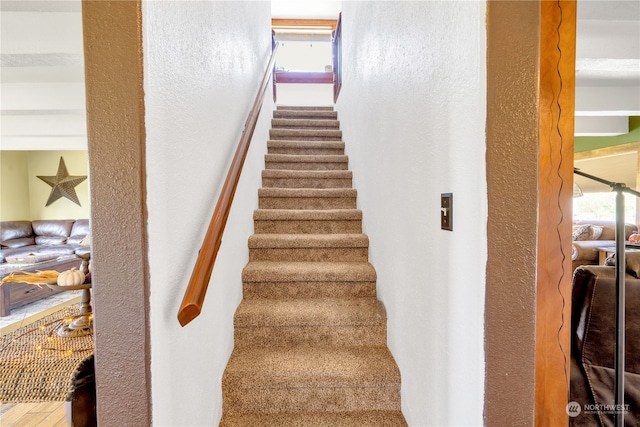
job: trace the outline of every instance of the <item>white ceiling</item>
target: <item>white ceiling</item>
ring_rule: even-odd
[[[576,82],[576,135],[611,135],[628,133],[628,116],[640,116],[640,1],[612,1],[577,0]]]
[[[342,7],[342,0],[272,0],[271,5],[272,17],[284,19],[337,19]]]
[[[574,166],[584,172],[611,182],[622,183],[631,188],[636,188],[636,183],[638,159],[638,152],[632,152],[620,153],[599,157],[580,160],[575,160]],[[605,184],[576,174],[573,179],[581,188],[583,192],[587,193],[602,192],[611,192],[612,188]]]
[[[0,84],[0,117],[1,133],[0,150],[86,149],[86,139],[82,31],[79,0],[0,0]],[[628,116],[640,114],[640,1],[611,0],[606,1],[578,0],[578,28],[576,70],[576,134],[602,135],[628,133]],[[276,18],[302,18],[335,19],[341,8],[342,1],[300,0],[272,0],[272,15]]]

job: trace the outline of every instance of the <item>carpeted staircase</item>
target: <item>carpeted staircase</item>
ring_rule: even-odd
[[[330,107],[280,107],[274,113],[263,174],[263,187],[259,191],[259,208],[254,212],[255,232],[249,239],[249,262],[243,272],[243,299],[235,314],[235,346],[223,377],[223,415],[220,426],[358,426],[406,426],[400,403],[400,372],[386,344],[386,316],[384,306],[376,299],[376,272],[368,260],[368,237],[362,233],[362,212],[356,209],[356,198],[336,112]]]

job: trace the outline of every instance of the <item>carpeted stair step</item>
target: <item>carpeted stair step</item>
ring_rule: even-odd
[[[296,106],[278,105],[275,110],[282,110],[303,111],[334,111],[334,110],[333,106]]]
[[[276,129],[272,128],[269,133],[270,139],[279,140],[296,140],[329,141],[341,141],[342,137],[342,131],[338,129]]]
[[[329,110],[274,110],[273,118],[277,118],[278,119],[283,118],[300,119],[305,118],[316,119],[333,120],[337,120],[337,111]]]
[[[258,209],[254,211],[254,234],[248,238],[249,260],[242,273],[243,298],[234,315],[234,348],[222,378],[223,414],[220,425],[225,427],[316,426],[374,427],[408,426],[401,412],[399,369],[386,345],[386,315],[383,304],[376,299],[376,271],[368,260],[369,237],[362,233],[362,212],[357,209],[356,197],[337,114],[332,107],[301,107],[279,106],[274,113],[262,179],[263,187],[258,190]]]
[[[323,129],[339,129],[341,123],[336,119],[326,119],[304,118],[273,118],[271,124],[272,129],[283,129],[300,128]]]
[[[247,414],[225,415],[221,422],[220,427],[245,427],[249,426],[272,427],[386,427],[403,427],[408,425],[400,411],[356,411],[352,412],[308,412],[269,414]]]
[[[248,346],[264,347],[269,346],[297,346],[301,345],[340,346],[386,346],[386,315],[383,305],[374,298],[322,298],[302,299],[243,299],[236,311],[234,319],[234,345],[239,347]]]
[[[249,254],[249,261],[310,261],[325,262],[329,261],[348,262],[361,262],[368,261],[368,249],[369,243],[368,236],[364,234],[254,234],[248,238]]]
[[[368,262],[280,262],[254,261],[247,264],[242,273],[243,299],[255,299],[262,298],[271,299],[280,298],[284,299],[301,298],[323,298],[327,297],[342,298],[376,297],[376,272],[373,266]]]
[[[333,189],[300,189],[278,188],[259,188],[258,193],[259,198],[258,207],[261,209],[356,209],[356,203],[357,191],[351,188]]]
[[[223,409],[225,414],[250,413],[254,414],[283,412],[390,411],[400,411],[400,373],[392,355],[386,347],[300,346],[296,347],[235,347],[222,377],[223,391]]]
[[[255,233],[273,233],[277,234],[282,233],[292,233],[297,234],[301,233],[316,234],[339,233],[362,233],[362,211],[354,209],[313,210],[270,209],[259,209],[254,212],[254,227]]]
[[[341,141],[297,141],[293,140],[289,141],[279,140],[269,140],[267,143],[268,154],[310,155],[344,155],[345,143]]]
[[[347,170],[285,170],[265,169],[262,173],[262,181],[263,187],[290,188],[352,188],[352,172]]]
[[[266,169],[295,170],[348,170],[348,156],[344,155],[303,155],[281,154],[265,154],[265,165]]]

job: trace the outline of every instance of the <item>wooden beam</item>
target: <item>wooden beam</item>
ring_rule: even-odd
[[[569,392],[571,345],[570,341],[571,321],[571,293],[572,271],[571,252],[572,198],[574,139],[576,7],[576,0],[560,0],[556,1],[540,1],[540,54],[538,192],[538,226],[536,324],[536,347],[535,426],[568,425],[567,405]]]
[[[337,21],[332,19],[277,19],[273,18],[272,21],[272,28],[313,28],[322,27],[326,28],[329,27],[332,31],[335,29]]]

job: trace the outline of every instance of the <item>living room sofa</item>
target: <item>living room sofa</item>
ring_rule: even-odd
[[[575,270],[573,278],[572,299],[572,341],[569,400],[579,407],[570,412],[569,423],[570,427],[614,426],[615,373],[616,277],[615,266],[583,266]],[[630,252],[626,257],[625,291],[626,297],[626,349],[624,381],[625,385],[625,403],[628,409],[625,413],[625,426],[640,426],[640,309],[640,252]]]
[[[71,255],[81,252],[87,252],[89,246],[90,226],[88,219],[65,220],[4,221],[0,222],[0,263],[5,263],[8,257],[23,257],[32,254],[44,254]]]
[[[616,226],[615,221],[601,220],[583,220],[581,221],[574,221],[572,256],[572,266],[574,271],[579,265],[597,265],[599,260],[599,247],[615,247],[615,230]],[[625,240],[628,240],[630,235],[639,230],[635,224],[625,223]]]

